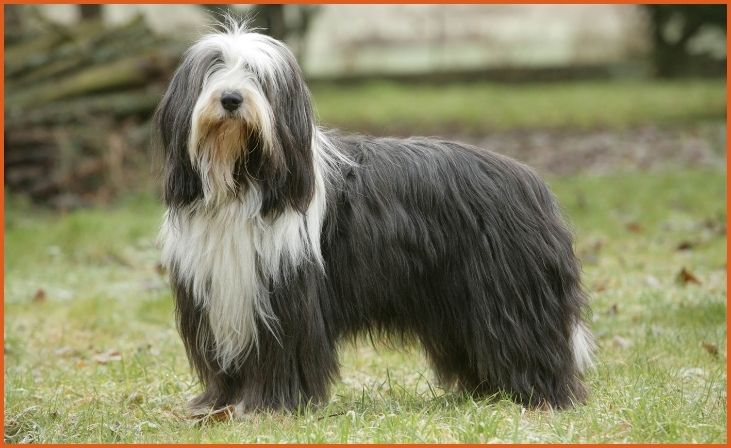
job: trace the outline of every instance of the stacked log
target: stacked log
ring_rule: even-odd
[[[140,16],[127,23],[113,28],[95,20],[82,22],[74,27],[50,25],[43,32],[17,36],[5,44],[5,185],[8,192],[28,195],[35,201],[63,207],[110,199],[139,180],[140,175],[149,178],[150,170],[139,170],[141,166],[149,167],[150,119],[166,83],[181,54],[181,46],[152,33]]]

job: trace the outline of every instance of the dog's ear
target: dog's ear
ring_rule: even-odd
[[[276,42],[282,58],[283,70],[275,70],[274,78],[266,86],[266,94],[272,108],[274,123],[273,154],[280,153],[285,166],[278,178],[272,179],[263,192],[262,212],[265,213],[285,203],[301,213],[305,212],[314,193],[315,183],[312,146],[315,127],[314,115],[310,93],[305,83],[302,72],[293,54],[281,42]]]
[[[202,184],[199,176],[192,167],[188,151],[188,145],[191,131],[193,110],[197,99],[201,91],[206,73],[211,65],[219,56],[213,52],[189,52],[175,73],[155,113],[154,121],[163,152],[163,199],[168,206],[183,206],[203,196]]]

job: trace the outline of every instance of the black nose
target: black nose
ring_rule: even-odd
[[[225,110],[232,112],[239,108],[243,101],[243,97],[237,92],[224,92],[221,96],[220,102]]]

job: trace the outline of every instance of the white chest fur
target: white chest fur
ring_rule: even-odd
[[[269,283],[286,281],[290,272],[304,262],[322,263],[319,242],[324,203],[324,196],[321,183],[305,215],[289,210],[274,219],[263,219],[258,213],[261,203],[256,191],[251,188],[245,198],[231,200],[221,205],[205,209],[198,205],[174,214],[166,213],[160,235],[163,264],[169,269],[175,268],[181,281],[188,282],[196,304],[208,313],[209,322],[215,342],[217,360],[224,369],[231,367],[257,344],[257,321],[264,324],[266,330],[276,334],[276,317],[272,315],[268,287]]]

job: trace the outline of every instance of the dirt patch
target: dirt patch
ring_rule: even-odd
[[[650,126],[625,130],[597,130],[587,131],[565,130],[533,130],[500,132],[484,136],[453,135],[450,139],[471,143],[515,158],[528,164],[543,174],[562,176],[578,174],[602,174],[620,171],[694,167],[724,167],[726,155],[726,127],[723,122],[699,124],[680,128]]]

